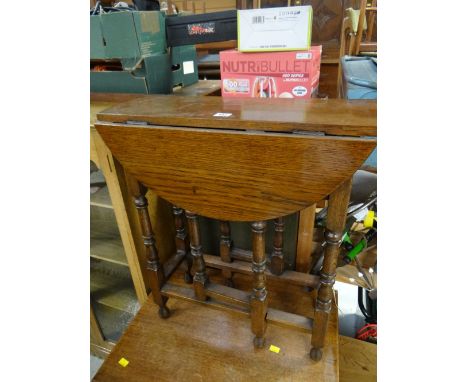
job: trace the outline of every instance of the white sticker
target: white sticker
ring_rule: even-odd
[[[296,53],[296,59],[310,59],[311,57],[311,53],[307,52],[302,52],[300,53]]]
[[[307,93],[307,89],[303,86],[297,86],[293,88],[292,91],[293,94],[298,97],[305,96]]]
[[[231,113],[225,113],[219,112],[212,115],[215,117],[229,117],[233,114]]]
[[[183,73],[185,74],[189,74],[194,73],[194,61],[184,61],[183,64]]]

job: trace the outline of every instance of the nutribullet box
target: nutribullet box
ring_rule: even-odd
[[[321,46],[312,46],[309,50],[299,51],[277,52],[243,53],[236,50],[220,51],[220,62],[222,89],[222,97],[251,98],[309,98],[317,96],[320,72]]]

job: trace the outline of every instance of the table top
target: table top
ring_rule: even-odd
[[[200,381],[295,381],[310,380],[317,381],[376,382],[377,346],[369,343],[337,335],[337,310],[333,307],[323,361],[316,364],[311,361],[308,354],[311,334],[269,324],[266,332],[267,346],[261,350],[253,350],[249,319],[235,312],[215,310],[193,302],[169,299],[168,304],[173,314],[168,320],[161,320],[157,314],[157,306],[149,299],[143,306],[95,377],[93,381],[173,381],[177,380]],[[309,316],[313,314],[311,295],[298,287],[277,285],[273,282],[268,285],[271,306]],[[250,285],[249,276],[235,274],[239,286],[244,289]],[[117,363],[123,357],[130,362],[125,369]],[[269,351],[270,344],[280,348],[279,354]],[[212,274],[212,280],[220,281]],[[294,298],[283,298],[291,294]],[[183,282],[181,273],[178,278]]]
[[[172,314],[166,321],[158,317],[156,304],[150,299],[144,304],[96,375],[94,381],[134,382],[159,381],[266,381],[324,381],[331,382],[338,381],[338,343],[337,310],[334,305],[332,309],[322,361],[318,363],[312,362],[309,356],[311,333],[294,328],[268,324],[266,334],[266,345],[264,349],[255,349],[252,342],[251,321],[248,316],[237,311],[215,309],[199,303],[170,298],[167,303]],[[288,285],[274,280],[268,280],[269,306],[276,309],[281,309],[312,317],[314,313],[311,294],[299,286]],[[233,278],[237,289],[251,290],[251,276],[236,273]],[[220,270],[209,270],[210,281],[221,282],[222,278]],[[183,283],[183,272],[179,270],[171,278],[171,283]],[[117,363],[123,356],[130,363],[124,368]],[[269,350],[270,344],[279,347],[281,352],[276,353]]]
[[[183,97],[176,97],[169,95],[145,95],[117,105],[98,114],[98,120],[105,122],[124,123],[128,121],[144,122],[155,125],[165,125],[189,127],[217,128],[287,132],[297,131],[320,132],[331,135],[354,136],[376,136],[377,118],[377,106],[375,101],[369,100],[350,101],[338,99],[310,99],[306,100],[292,99],[249,99],[225,98],[213,96]]]

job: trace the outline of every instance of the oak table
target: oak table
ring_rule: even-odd
[[[345,223],[353,175],[376,145],[376,104],[368,101],[258,99],[224,99],[217,97],[181,97],[150,95],[132,100],[101,112],[95,125],[102,138],[124,169],[139,217],[143,242],[146,248],[148,274],[154,302],[159,306],[159,317],[169,318],[168,298],[179,298],[201,302],[212,301],[217,308],[233,309],[250,314],[254,348],[264,348],[268,321],[312,331],[310,356],[315,362],[322,359],[332,301],[339,247]],[[323,266],[319,276],[304,274],[298,275],[270,272],[286,286],[292,283],[317,289],[313,320],[288,312],[269,308],[268,301],[265,243],[266,221],[275,219],[278,234],[275,238],[275,252],[281,252],[282,217],[311,206],[328,197],[328,212],[324,237],[326,242]],[[224,222],[245,221],[252,223],[252,266],[250,270],[242,269],[225,256],[220,262],[205,260],[201,242],[198,214]],[[160,259],[148,211],[147,193],[149,189],[172,204],[174,208],[177,250],[164,266]],[[210,282],[205,264],[225,271],[250,274],[254,283],[251,293],[242,293],[237,289]],[[194,285],[189,288],[180,287],[171,282],[171,277],[182,261],[186,262],[185,281]],[[228,230],[222,230],[221,243],[228,240]],[[184,210],[188,227],[184,223]]]

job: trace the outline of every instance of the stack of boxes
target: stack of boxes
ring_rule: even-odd
[[[92,92],[161,93],[171,93],[174,86],[186,86],[198,81],[195,45],[167,47],[166,38],[166,18],[163,12],[155,11],[120,11],[91,16],[91,62],[90,83]]]
[[[255,98],[308,98],[317,96],[320,72],[321,46],[310,46],[312,25],[312,6],[299,6],[293,7],[239,10],[237,18],[238,22],[238,50],[220,51],[220,58],[222,89],[222,97]]]

